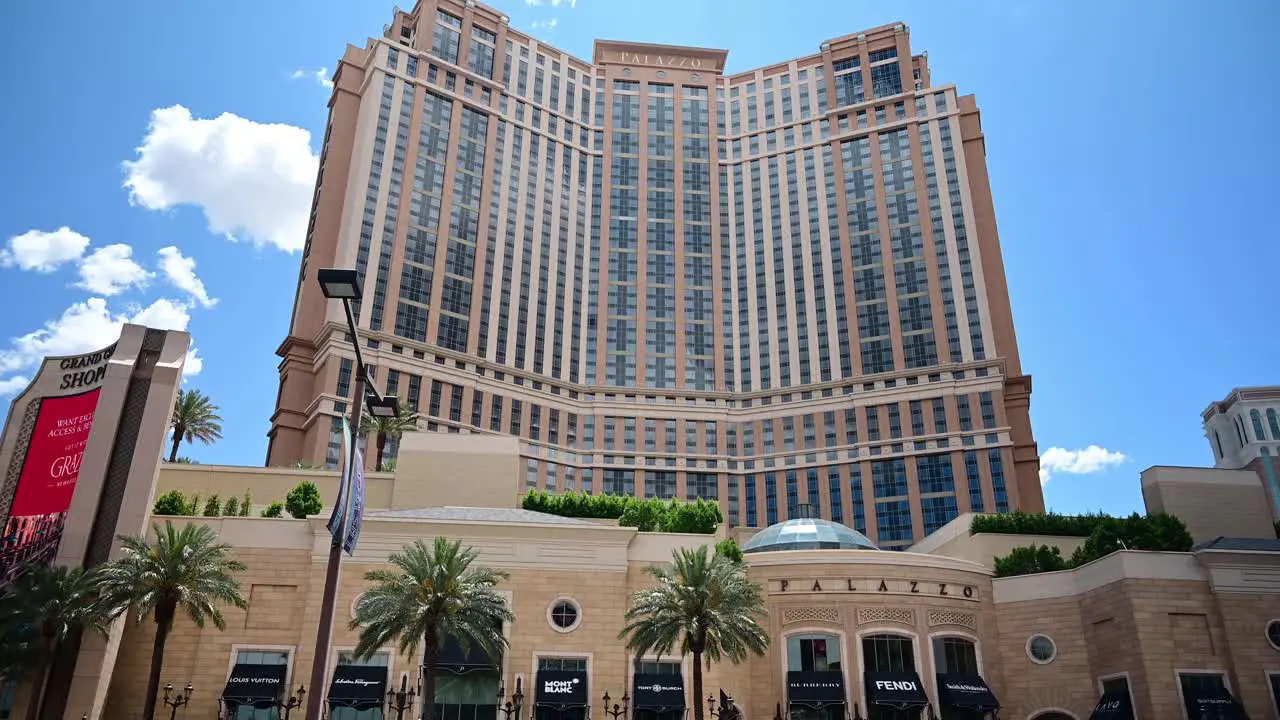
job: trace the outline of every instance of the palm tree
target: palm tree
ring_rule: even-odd
[[[30,569],[0,598],[0,641],[3,645],[0,655],[4,658],[5,676],[11,679],[30,677],[33,686],[27,712],[27,720],[34,720],[38,717],[49,666],[57,645],[77,631],[92,630],[105,636],[111,620],[98,600],[97,582],[93,575],[82,568],[71,568],[64,566],[38,566]]]
[[[419,415],[407,407],[400,407],[396,416],[390,417],[374,417],[366,409],[362,415],[360,429],[361,434],[375,434],[376,440],[376,459],[375,470],[381,473],[384,469],[384,454],[387,441],[393,438],[398,439],[406,432],[418,432]]]
[[[177,462],[178,452],[183,439],[189,443],[198,440],[205,444],[209,444],[222,437],[221,417],[217,413],[219,407],[213,404],[208,396],[195,389],[179,389],[171,420],[173,436],[169,462]]]
[[[423,646],[422,696],[423,720],[433,720],[435,713],[435,689],[440,647],[445,638],[453,638],[465,653],[475,646],[494,657],[508,645],[501,629],[502,623],[515,620],[505,598],[494,589],[497,584],[509,577],[506,573],[481,566],[473,566],[477,556],[476,550],[438,536],[430,547],[420,539],[390,556],[389,561],[395,570],[370,570],[364,578],[374,585],[360,597],[350,629],[360,631],[354,654],[360,658],[368,658],[389,642],[397,641],[400,654],[415,655],[420,641]]]
[[[703,694],[702,665],[727,659],[735,664],[747,659],[748,653],[763,655],[769,644],[768,635],[759,622],[766,614],[762,588],[747,578],[745,567],[734,562],[724,554],[711,554],[706,545],[693,549],[675,549],[672,563],[644,568],[658,583],[653,587],[634,593],[625,618],[627,623],[618,638],[627,640],[627,646],[638,658],[650,653],[662,656],[677,650],[681,656],[693,654],[692,672],[694,720],[704,719]]]
[[[235,574],[245,570],[246,566],[230,556],[231,546],[217,541],[217,534],[207,525],[191,523],[177,529],[170,520],[162,526],[153,526],[155,537],[152,544],[143,536],[121,537],[122,557],[118,560],[104,564],[97,573],[100,593],[113,618],[132,610],[139,623],[153,614],[156,627],[148,686],[142,720],[153,720],[166,642],[178,612],[184,613],[200,628],[209,620],[221,631],[227,627],[219,605],[229,605],[243,609],[248,607]]]

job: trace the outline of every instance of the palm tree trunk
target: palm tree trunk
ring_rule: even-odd
[[[172,463],[176,461],[182,439],[183,433],[179,427],[175,427],[174,430],[171,450],[168,462]]]
[[[692,653],[692,681],[694,720],[704,720],[703,687],[702,662],[702,651],[695,649]]]
[[[386,433],[382,432],[378,432],[376,435],[376,441],[377,445],[376,452],[376,472],[382,472],[384,468],[384,451],[387,438]]]
[[[171,629],[175,612],[173,607],[167,608],[157,608],[155,617],[156,625],[156,633],[153,644],[153,651],[149,673],[147,695],[146,693],[142,720],[154,720],[155,711],[160,684],[160,680],[165,646],[167,641],[167,637]]]
[[[32,675],[32,686],[26,716],[27,720],[37,720],[42,703],[48,674],[49,661],[54,651],[55,643],[46,639]]]
[[[435,700],[439,654],[439,640],[436,630],[433,626],[424,633],[424,646],[421,701],[422,713],[421,720],[435,720],[436,706]]]

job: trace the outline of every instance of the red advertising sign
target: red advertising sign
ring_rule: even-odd
[[[6,527],[0,542],[0,585],[6,584],[33,564],[47,563],[54,559],[75,488],[84,451],[91,430],[100,390],[96,389],[78,395],[42,398]]]

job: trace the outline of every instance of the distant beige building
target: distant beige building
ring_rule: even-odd
[[[769,720],[778,708],[794,719],[923,718],[929,707],[940,718],[977,718],[968,712],[998,703],[1001,719],[1126,718],[1157,719],[1200,718],[1186,709],[1240,703],[1253,719],[1275,717],[1280,673],[1280,541],[1263,537],[1219,539],[1188,553],[1119,552],[1072,571],[995,580],[990,559],[1030,542],[1057,544],[1069,553],[1078,539],[969,534],[966,514],[907,552],[884,552],[859,532],[821,519],[799,517],[762,529],[736,528],[730,532],[744,544],[749,574],[766,589],[772,645],[765,656],[740,665],[716,664],[707,674],[706,693],[729,693],[749,720]],[[499,689],[523,688],[527,717],[548,720],[600,719],[604,695],[632,698],[631,714],[651,720],[677,720],[692,702],[687,658],[632,658],[618,639],[629,594],[645,586],[644,566],[666,561],[674,548],[717,542],[720,537],[642,533],[607,522],[564,518],[516,509],[523,489],[518,440],[422,433],[405,436],[397,472],[369,475],[368,511],[357,553],[344,563],[327,687],[305,689],[335,701],[329,718],[371,720],[380,716],[338,680],[365,679],[369,698],[418,675],[420,658],[401,656],[391,648],[364,664],[349,658],[357,634],[346,627],[368,569],[383,566],[389,553],[417,538],[455,537],[480,550],[480,561],[512,574],[503,587],[517,617],[504,631],[511,645],[501,658],[468,657],[451,645],[437,701],[445,720],[505,720],[497,708]],[[295,690],[309,675],[327,548],[326,511],[310,520],[241,518],[179,520],[211,524],[250,567],[243,580],[251,609],[229,613],[227,632],[199,631],[184,621],[174,630],[162,680],[196,688],[188,719],[211,720],[229,706],[235,719],[276,717],[251,705],[271,703],[235,678],[270,677]],[[156,489],[234,495],[249,487],[260,508],[303,478],[316,480],[327,502],[336,495],[333,472],[163,464]],[[129,625],[110,674],[104,718],[126,718],[142,704],[153,626]]]
[[[360,343],[379,384],[422,415],[430,430],[518,437],[523,487],[716,500],[732,526],[769,526],[803,503],[892,549],[906,548],[962,513],[1044,509],[1029,411],[1032,380],[1021,366],[985,156],[986,140],[976,100],[953,84],[933,84],[927,55],[911,45],[908,27],[900,22],[815,41],[813,54],[728,73],[728,50],[597,40],[591,58],[578,58],[515,29],[495,8],[463,0],[420,0],[409,11],[394,10],[381,36],[347,48],[338,64],[291,326],[280,347],[279,386],[266,464],[335,466],[353,384],[354,356],[341,308],[321,297],[315,273],[325,267],[356,268],[364,284],[355,311]]]

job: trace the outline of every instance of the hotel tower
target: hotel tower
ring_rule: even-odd
[[[823,41],[812,55],[726,75],[726,50],[600,40],[584,61],[514,29],[502,13],[472,1],[422,0],[362,48],[349,46],[337,68],[290,331],[280,348],[280,389],[271,426],[268,465],[336,465],[353,385],[354,358],[340,303],[325,301],[315,278],[320,267],[357,268],[364,295],[355,307],[361,345],[378,386],[421,413],[423,431],[518,436],[523,488],[717,500],[731,526],[768,526],[815,505],[821,516],[854,527],[888,550],[906,548],[965,511],[1043,510],[1037,451],[1029,420],[1031,380],[1021,369],[990,189],[979,112],[973,97],[932,82],[925,54],[913,54],[906,24],[887,25]]]

